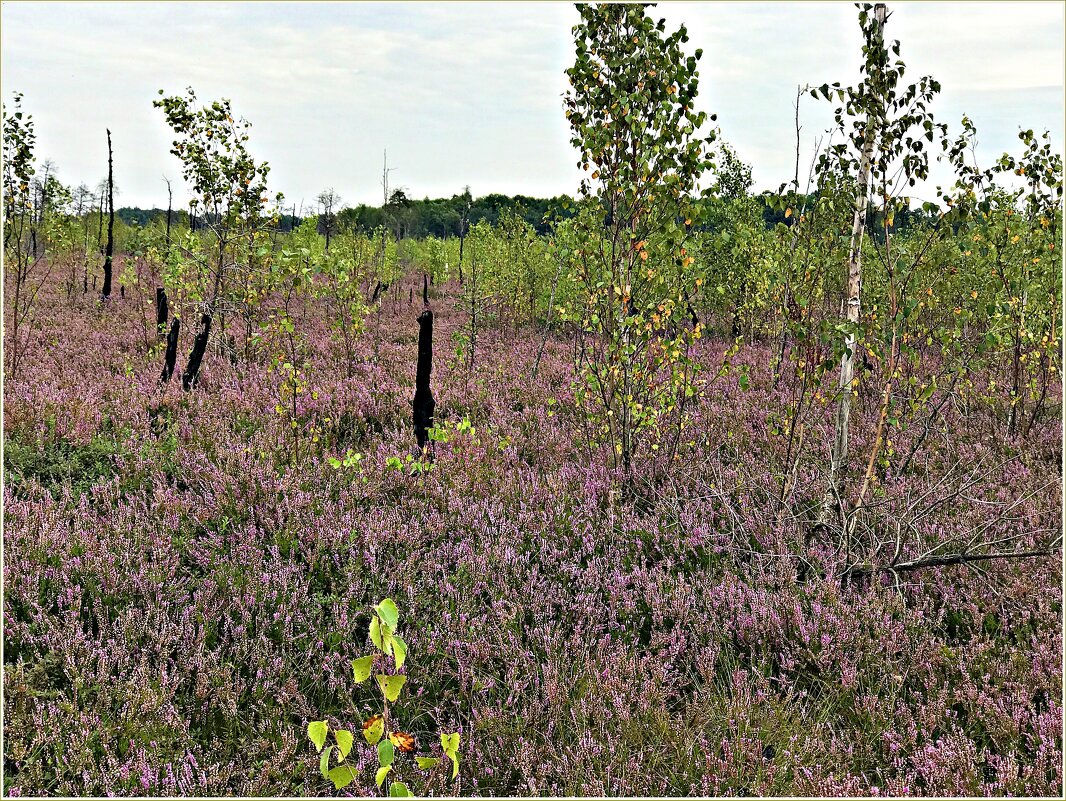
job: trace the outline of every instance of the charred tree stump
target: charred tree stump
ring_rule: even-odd
[[[109,153],[108,164],[108,211],[109,215],[108,222],[107,240],[103,270],[104,274],[102,296],[104,300],[108,299],[111,293],[113,252],[114,240],[114,208],[113,185],[113,166],[112,147],[110,130],[107,128],[108,149]]]
[[[163,336],[167,325],[169,314],[169,308],[167,296],[164,287],[157,287],[156,294],[157,330],[160,336]]]
[[[425,307],[429,307],[429,298],[428,294],[429,282],[429,276],[426,274],[424,274],[423,291],[423,302]]]
[[[413,305],[413,287],[411,287],[409,293],[409,305]]]
[[[698,315],[692,305],[692,299],[687,292],[683,294],[687,312],[694,328],[700,324],[700,320]]]
[[[182,375],[182,383],[184,391],[190,391],[196,384],[202,360],[207,348],[212,319],[211,314],[203,314],[201,324],[201,330],[197,335],[185,370]]]
[[[180,329],[180,319],[176,317],[173,321],[167,339],[167,343],[165,353],[163,370],[160,377],[160,384],[164,385],[169,382],[173,373],[176,362],[178,341]]]
[[[415,434],[419,451],[423,451],[427,445],[430,429],[433,425],[435,402],[430,387],[430,380],[432,365],[432,346],[433,312],[427,308],[418,317],[419,330],[416,375],[416,386],[413,402],[413,421]]]

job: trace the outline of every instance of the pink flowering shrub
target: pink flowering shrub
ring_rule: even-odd
[[[69,310],[58,289],[45,295],[19,375],[4,388],[4,791],[11,795],[291,795],[333,792],[307,739],[307,723],[366,721],[376,710],[352,681],[352,660],[366,654],[371,605],[388,596],[404,611],[406,644],[418,658],[418,686],[399,700],[406,727],[426,743],[438,732],[460,732],[464,758],[452,792],[474,795],[1058,795],[1062,794],[1062,577],[1059,557],[913,571],[896,584],[889,577],[842,583],[824,543],[803,544],[806,521],[821,497],[832,407],[815,416],[798,469],[794,514],[780,515],[776,505],[786,442],[768,433],[789,401],[788,382],[771,383],[769,345],[745,345],[731,360],[736,367],[695,399],[677,470],[648,479],[639,503],[620,500],[617,480],[587,448],[573,410],[571,341],[551,336],[534,380],[540,329],[499,325],[479,332],[477,370],[450,356],[451,334],[466,322],[451,302],[455,286],[435,286],[437,420],[454,426],[434,446],[433,468],[414,474],[387,465],[409,453],[417,310],[406,285],[385,299],[350,366],[319,315],[308,313],[306,383],[292,421],[317,430],[318,442],[296,465],[287,458],[288,418],[275,414],[276,379],[262,363],[231,364],[210,350],[196,391],[156,387],[163,354],[144,351],[139,310],[119,298],[101,307],[91,294]],[[1060,527],[1061,420],[1048,417],[1024,441],[1005,442],[976,391],[965,421],[953,403],[907,475],[886,477],[875,490],[873,525],[899,518],[923,492],[945,497],[917,521],[905,555],[914,557],[952,531],[978,528],[1034,546]],[[853,410],[855,450],[863,454],[874,429],[877,401],[861,393]],[[347,762],[360,777],[341,793],[374,791],[374,749],[355,749]],[[711,338],[696,343],[692,356],[715,369],[729,345]],[[972,466],[981,478],[952,497],[946,488],[965,485]],[[907,431],[894,445],[903,452],[916,432]],[[178,361],[187,355],[192,333],[185,331]],[[363,458],[336,469],[350,450]],[[420,294],[421,276],[404,279]]]

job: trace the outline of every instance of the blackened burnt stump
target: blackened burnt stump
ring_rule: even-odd
[[[196,384],[202,360],[207,346],[211,328],[212,318],[210,314],[203,314],[201,322],[201,330],[197,335],[185,370],[182,376],[183,390],[190,391]]]
[[[161,337],[166,332],[166,328],[169,315],[169,308],[168,299],[164,287],[157,287],[156,293],[157,329]]]
[[[425,309],[418,318],[419,328],[417,365],[416,372],[416,388],[413,400],[413,420],[415,434],[419,450],[424,449],[428,441],[429,431],[433,424],[435,402],[430,387],[430,380],[432,365],[432,344],[433,314],[430,309]]]
[[[176,362],[178,341],[180,329],[180,318],[175,317],[171,326],[169,334],[167,337],[167,343],[165,352],[164,365],[160,378],[160,384],[165,384],[169,382],[174,370]]]

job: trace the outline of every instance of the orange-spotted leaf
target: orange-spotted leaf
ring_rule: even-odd
[[[371,717],[364,722],[362,728],[363,735],[369,745],[375,745],[382,737],[384,730],[384,723],[383,716],[379,714]]]
[[[414,736],[408,733],[402,732],[394,732],[389,734],[389,739],[398,750],[405,753],[408,753],[414,750],[416,746],[416,741]]]

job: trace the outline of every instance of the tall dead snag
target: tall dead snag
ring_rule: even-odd
[[[168,322],[169,310],[168,299],[166,293],[165,288],[157,286],[156,293],[157,329],[160,336],[163,336]]]
[[[418,319],[419,329],[415,392],[413,400],[413,421],[415,434],[419,450],[424,450],[428,441],[429,431],[433,424],[435,403],[430,387],[430,380],[432,365],[432,346],[433,312],[427,308],[420,315]]]
[[[107,183],[108,201],[108,224],[104,266],[104,274],[102,290],[102,298],[106,300],[111,294],[112,273],[114,220],[113,177],[113,158],[111,134],[107,128],[108,152],[108,179]]]
[[[202,317],[200,330],[195,339],[193,348],[190,354],[187,366],[182,376],[182,383],[184,391],[190,391],[196,384],[201,364],[208,342],[212,320],[211,315],[205,313]]]
[[[176,361],[178,340],[180,331],[180,318],[175,317],[173,321],[167,339],[164,361],[164,366],[160,378],[160,384],[164,385],[169,382],[173,373],[175,367]]]
[[[98,224],[97,247],[98,252],[103,253],[103,223],[105,204],[105,196],[107,185],[107,181],[101,181],[98,187],[99,191],[98,216]]]
[[[428,294],[429,282],[429,278],[427,274],[424,274],[423,289],[423,302],[425,307],[429,307],[429,298]]]
[[[871,167],[877,136],[877,119],[872,111],[865,116],[863,141],[858,174],[848,261],[845,316],[848,326],[841,363],[838,390],[839,395],[835,425],[835,432],[828,485],[819,522],[823,525],[827,524],[835,500],[839,498],[841,475],[847,470],[849,421],[854,378],[854,353],[857,341],[856,332],[859,324],[862,275],[861,251],[870,189]],[[886,5],[879,3],[874,6],[874,18],[868,34],[867,53],[882,47],[886,14]],[[867,76],[869,82],[878,82],[881,76]]]

